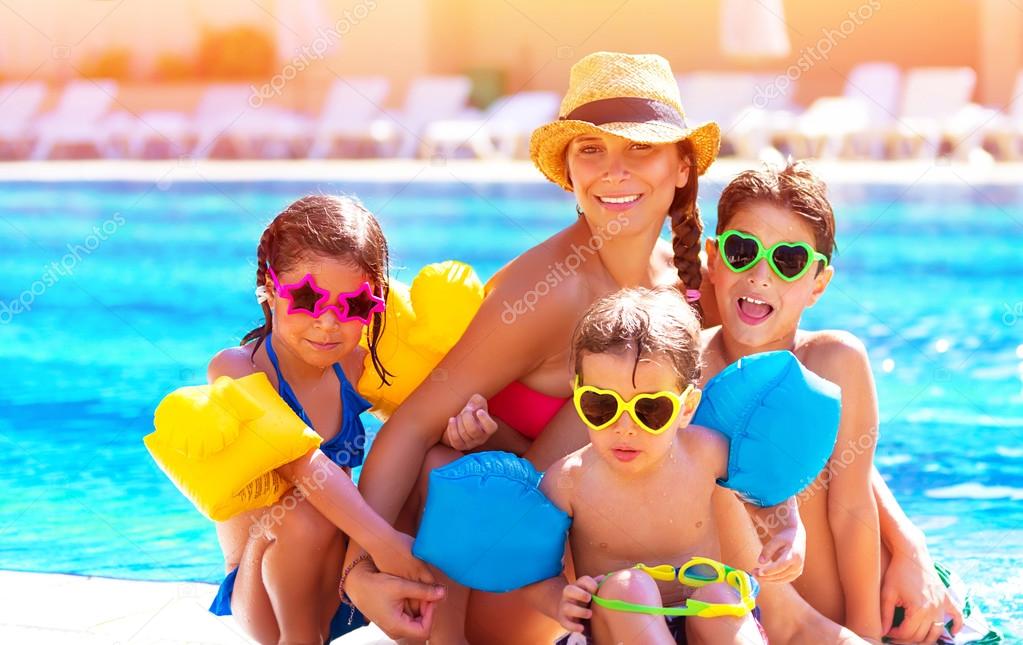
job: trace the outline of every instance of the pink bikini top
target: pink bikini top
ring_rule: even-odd
[[[565,397],[554,397],[539,392],[515,380],[488,400],[488,408],[491,415],[500,419],[524,436],[530,439],[536,439],[551,420],[569,399]]]

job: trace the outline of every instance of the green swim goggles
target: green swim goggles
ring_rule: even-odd
[[[756,605],[755,599],[759,592],[759,585],[753,577],[745,571],[731,567],[710,558],[694,557],[680,567],[669,565],[649,566],[641,563],[632,568],[643,571],[656,580],[669,582],[677,579],[681,584],[697,588],[716,583],[725,582],[739,593],[739,601],[735,603],[711,603],[689,598],[682,607],[666,607],[637,604],[615,599],[606,599],[594,594],[591,601],[602,607],[618,611],[669,616],[693,616],[707,618],[722,616],[742,616],[752,612]]]
[[[751,269],[761,260],[766,258],[770,267],[777,276],[788,283],[803,277],[815,262],[822,261],[825,268],[828,264],[828,259],[805,242],[779,242],[766,248],[762,242],[755,236],[735,230],[728,230],[717,237],[719,253],[725,265],[733,272],[740,273]]]

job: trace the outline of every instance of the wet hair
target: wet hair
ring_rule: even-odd
[[[652,289],[636,287],[623,289],[596,302],[586,311],[573,333],[571,359],[575,374],[582,376],[582,359],[587,354],[614,354],[634,351],[633,383],[639,360],[653,356],[666,356],[678,377],[680,389],[698,381],[701,373],[700,354],[700,323],[695,311],[675,287],[659,287]]]
[[[814,249],[826,257],[830,265],[833,253],[837,252],[835,245],[835,219],[832,206],[827,197],[827,185],[802,161],[790,162],[782,171],[768,166],[761,170],[747,170],[735,177],[724,189],[718,203],[717,235],[728,229],[728,224],[741,207],[758,202],[765,202],[787,210],[809,223],[814,232]],[[818,265],[818,273],[823,269],[823,265]]]
[[[673,261],[681,283],[683,292],[687,290],[699,290],[702,283],[702,265],[700,257],[700,243],[703,230],[703,225],[697,202],[699,179],[695,156],[691,142],[685,138],[677,144],[681,156],[688,162],[689,172],[687,184],[675,190],[675,195],[669,209],[670,224],[672,233]],[[702,305],[697,301],[691,304],[701,319],[703,314]]]
[[[374,290],[386,300],[389,289],[388,274],[389,260],[387,243],[378,221],[357,198],[345,196],[310,195],[297,200],[275,217],[262,234],[257,251],[256,287],[266,285],[270,266],[279,276],[304,260],[321,257],[347,262],[367,274]],[[368,329],[368,346],[374,367],[382,382],[388,384],[386,376],[393,376],[384,367],[378,355],[378,347],[385,323],[385,316],[382,311],[372,315]],[[240,342],[242,346],[252,343],[253,355],[272,330],[272,317],[269,303],[263,302],[264,323],[247,333]]]

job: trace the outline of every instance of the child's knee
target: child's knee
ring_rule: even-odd
[[[284,514],[278,514],[279,519],[272,522],[268,532],[275,541],[282,544],[301,544],[305,546],[325,546],[341,536],[340,530],[324,516],[306,499],[298,499],[295,503],[282,505],[285,510]]]
[[[696,617],[686,621],[687,634],[697,642],[706,642],[710,643],[723,642],[729,638],[733,640],[727,642],[761,642],[759,631],[751,615],[747,613],[742,616],[721,616],[710,619]],[[740,601],[737,591],[726,583],[716,583],[699,588],[691,595],[692,599],[708,603],[721,604],[734,604]]]
[[[460,452],[443,445],[437,444],[428,451],[424,460],[417,484],[417,487],[424,500],[428,487],[430,473],[434,470],[450,463],[463,456]]]
[[[735,589],[726,583],[715,583],[696,589],[690,597],[703,602],[721,604],[731,604],[739,602],[739,596]]]
[[[654,580],[647,574],[642,571],[634,569],[626,569],[609,575],[603,581],[598,590],[597,595],[602,598],[619,600],[633,603],[659,606],[661,601],[660,593]]]

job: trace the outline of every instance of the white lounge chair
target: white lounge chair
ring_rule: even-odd
[[[976,72],[970,67],[935,67],[913,69],[907,72],[898,119],[887,135],[886,142],[890,153],[894,156],[900,156],[905,152],[914,157],[919,157],[926,153],[934,157],[939,153],[943,134],[953,118],[960,114],[969,104],[976,82]]]
[[[429,123],[455,118],[465,109],[471,89],[471,80],[465,76],[426,76],[415,79],[410,86],[403,108],[396,111],[387,111],[385,115],[371,124],[371,136],[396,156],[409,158],[420,149],[425,128]]]
[[[902,91],[902,72],[893,62],[870,62],[860,64],[853,68],[845,82],[844,97],[862,100],[867,107],[871,121],[890,123],[897,117]]]
[[[167,110],[149,111],[131,119],[133,124],[128,135],[128,152],[133,157],[151,156],[152,148],[163,148],[163,154],[173,157],[187,154],[197,158],[206,158],[221,144],[232,144],[245,147],[248,143],[242,138],[233,139],[231,127],[255,109],[250,103],[252,92],[250,87],[240,84],[213,84],[206,88],[193,114]],[[114,115],[108,127],[116,130],[120,115]]]
[[[352,152],[359,152],[358,147],[368,143],[375,147],[377,140],[373,135],[372,123],[385,112],[383,106],[390,89],[390,82],[386,77],[370,76],[337,79],[333,84],[319,116],[315,121],[308,121],[304,124],[294,120],[284,126],[289,130],[283,135],[293,139],[300,136],[309,136],[312,141],[308,156],[312,158],[323,158],[331,155],[337,146],[357,146]]]
[[[791,130],[775,133],[776,144],[796,157],[827,157],[852,155],[879,156],[884,152],[880,149],[881,135],[889,130],[896,117],[901,86],[901,72],[895,64],[880,62],[858,64],[851,72],[846,80],[842,97],[822,97],[815,100],[805,112],[796,119]]]
[[[460,148],[468,147],[477,158],[514,158],[525,153],[532,130],[556,117],[561,99],[557,93],[544,91],[529,91],[499,98],[484,112],[466,118],[441,120],[428,124],[424,133],[422,148],[424,156],[440,155],[447,157],[453,157]]]
[[[23,150],[31,141],[30,135],[31,123],[47,93],[46,83],[35,81],[25,81],[23,82],[9,82],[0,84],[0,151],[7,149],[11,156],[16,158],[24,154]]]
[[[248,146],[248,140],[242,137],[235,137],[233,130],[237,124],[266,107],[255,108],[252,101],[252,88],[239,84],[222,84],[208,88],[196,113],[193,125],[195,137],[195,144],[191,153],[192,157],[198,159],[208,158],[220,144],[234,143],[237,156],[246,156],[240,153]]]
[[[938,154],[970,161],[992,160],[992,155],[984,149],[987,132],[1000,118],[1005,118],[996,109],[987,107],[971,102],[942,122],[938,138]]]
[[[724,152],[747,158],[755,158],[768,146],[771,132],[787,124],[793,117],[791,98],[796,84],[782,74],[764,74],[697,72],[677,76],[687,120],[691,124],[715,120],[722,128],[722,148]]]
[[[51,112],[41,115],[34,121],[32,129],[36,139],[31,157],[34,161],[49,158],[59,146],[91,146],[100,157],[106,153],[104,130],[101,126],[101,121],[116,96],[118,84],[111,80],[76,80],[69,83],[65,88],[57,107]]]
[[[1006,107],[1005,113],[997,116],[984,126],[982,137],[991,148],[996,157],[1007,160],[1019,160],[1021,155],[1020,144],[1023,139],[1023,69],[1017,75],[1010,102]]]

